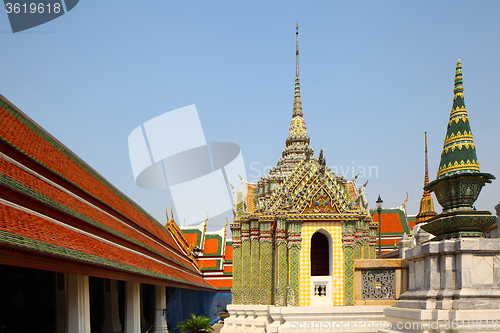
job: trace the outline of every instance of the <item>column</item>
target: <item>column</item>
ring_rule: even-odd
[[[240,295],[242,274],[243,274],[242,269],[241,260],[242,262],[241,245],[241,227],[239,221],[235,221],[231,226],[232,237],[233,241],[232,243],[233,253],[233,274],[232,297],[232,304],[242,304]]]
[[[168,331],[166,318],[163,314],[164,309],[166,309],[166,290],[165,286],[161,286],[155,285],[155,299],[156,309],[155,318],[156,322],[154,332],[160,332],[167,333]]]
[[[251,261],[251,297],[250,304],[260,304],[262,300],[260,289],[260,255],[259,232],[259,220],[251,220],[250,225]]]
[[[343,239],[344,261],[344,305],[349,306],[354,305],[354,245],[355,239],[354,235],[355,229],[355,223],[351,221],[345,221],[343,225]]]
[[[276,306],[286,306],[286,288],[288,284],[288,255],[286,227],[286,218],[277,218],[276,241],[277,264],[276,279]]]
[[[250,293],[251,285],[251,255],[250,232],[250,228],[249,221],[241,220],[242,244],[242,273],[240,295],[241,300],[240,303],[243,304],[251,304],[251,297]]]
[[[287,222],[288,242],[288,258],[289,270],[288,268],[289,282],[287,288],[287,306],[299,306],[299,274],[300,260],[301,238],[301,234],[302,220],[290,220]]]
[[[124,333],[136,333],[141,331],[140,301],[140,284],[134,282],[126,281],[125,310],[125,324]]]
[[[56,273],[56,333],[67,333],[67,318],[68,314],[67,301],[67,296],[66,277],[66,273]]]
[[[272,305],[272,300],[274,285],[273,277],[274,261],[273,250],[272,225],[273,219],[259,220],[260,228],[260,234],[259,238],[260,246],[260,285],[263,295],[262,305]]]
[[[90,333],[90,311],[89,288],[89,280],[88,276],[69,274],[67,276],[68,313],[67,328],[67,333]]]
[[[120,322],[119,313],[118,290],[118,284],[116,280],[104,279],[104,322],[102,328],[102,332],[122,332],[122,326]]]

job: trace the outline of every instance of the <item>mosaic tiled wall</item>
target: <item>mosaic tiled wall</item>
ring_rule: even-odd
[[[343,269],[342,233],[341,222],[328,222],[324,221],[320,222],[308,222],[304,221],[302,227],[302,247],[300,253],[300,271],[299,279],[300,289],[299,306],[310,306],[310,292],[311,288],[310,273],[310,257],[311,239],[314,233],[319,229],[323,229],[330,233],[333,243],[333,305],[343,305],[344,284]]]
[[[260,298],[260,294],[259,290],[261,277],[260,274],[260,255],[259,232],[259,224],[257,220],[252,220],[250,223],[251,232],[250,233],[251,267],[251,282],[250,295],[251,295],[249,304],[259,304]]]

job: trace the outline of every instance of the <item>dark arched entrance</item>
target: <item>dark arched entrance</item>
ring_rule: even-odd
[[[311,276],[326,276],[331,274],[329,268],[330,264],[329,253],[330,255],[329,246],[329,241],[327,236],[320,232],[316,232],[312,237],[311,242]]]

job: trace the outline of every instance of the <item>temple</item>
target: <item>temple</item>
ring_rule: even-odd
[[[356,178],[348,180],[328,170],[322,149],[318,157],[314,156],[304,119],[300,92],[298,34],[297,24],[296,39],[296,65],[295,88],[291,123],[282,156],[267,175],[254,184],[242,179],[242,191],[233,190],[235,218],[231,226],[233,242],[234,275],[232,292],[233,304],[267,304],[281,307],[307,306],[317,304],[354,305],[354,259],[375,258],[377,224],[372,222],[363,186],[357,187]]]

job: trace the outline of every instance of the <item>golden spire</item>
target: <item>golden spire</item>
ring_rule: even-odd
[[[302,117],[303,116],[302,111],[302,106],[300,92],[299,68],[299,57],[298,36],[298,22],[296,25],[296,68],[295,89],[294,100],[293,109],[293,113],[292,118],[298,117]]]
[[[422,223],[426,221],[437,214],[434,210],[432,197],[429,191],[424,189],[423,196],[420,202],[420,207],[419,212],[416,217],[416,224]],[[428,168],[427,142],[426,131],[425,133],[425,169],[424,184],[424,188],[428,183],[429,185]]]

